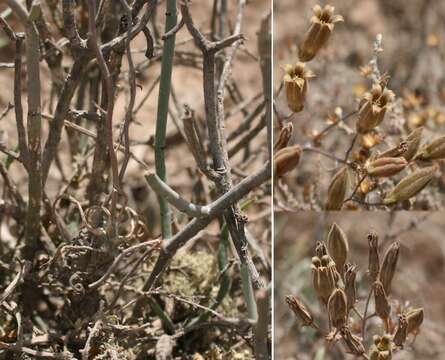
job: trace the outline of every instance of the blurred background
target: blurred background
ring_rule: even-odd
[[[423,212],[349,212],[329,213],[303,212],[287,213],[283,212],[275,215],[275,238],[274,242],[275,270],[275,358],[283,360],[291,359],[306,360],[312,359],[327,360],[354,359],[340,351],[340,343],[330,348],[326,348],[324,339],[317,335],[313,329],[301,327],[285,302],[285,296],[291,294],[300,297],[310,308],[317,319],[322,313],[313,291],[310,265],[317,240],[325,240],[332,223],[336,222],[347,235],[350,247],[349,261],[358,266],[357,284],[358,298],[362,302],[367,295],[368,281],[366,274],[368,262],[368,245],[367,236],[371,230],[378,232],[381,258],[386,248],[397,239],[401,243],[399,260],[392,287],[391,299],[394,310],[397,299],[402,306],[425,307],[425,318],[421,330],[414,343],[411,346],[412,337],[408,339],[406,350],[397,353],[392,359],[415,360],[442,359],[445,352],[445,253],[445,241],[443,235],[445,231],[444,213],[438,212],[427,213]],[[382,332],[380,321],[376,321],[375,328],[378,332]]]
[[[317,4],[335,6],[335,13],[344,16],[344,23],[337,23],[327,46],[306,66],[317,74],[310,82],[304,111],[285,118],[284,122],[292,122],[294,129],[294,137],[291,143],[305,144],[309,142],[328,125],[328,119],[336,113],[344,116],[358,109],[358,101],[371,86],[371,81],[361,75],[361,69],[368,64],[373,55],[373,45],[377,34],[382,34],[383,41],[378,63],[381,72],[390,75],[389,87],[397,94],[393,109],[386,116],[378,136],[380,143],[375,149],[381,151],[393,146],[416,127],[424,126],[423,143],[445,133],[445,75],[443,71],[445,63],[445,2],[441,0],[332,0],[328,1],[306,0],[281,0],[274,2],[274,61],[275,90],[279,88],[284,73],[282,66],[288,63],[293,64],[297,62],[297,47],[310,25],[310,19],[313,15],[312,8]],[[313,154],[305,154],[305,161],[301,161],[296,175],[286,177],[285,181],[295,201],[284,204],[295,209],[306,209],[319,210],[336,167],[332,160]],[[352,116],[322,139],[321,148],[340,157],[344,155],[351,142],[355,128],[356,116]],[[443,209],[445,204],[445,177],[438,175],[429,190],[419,195],[412,209],[421,210]],[[281,92],[275,102],[276,109],[282,109],[282,115],[290,115]],[[442,162],[442,175],[445,169]]]

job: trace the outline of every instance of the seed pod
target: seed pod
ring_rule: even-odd
[[[326,210],[330,211],[334,211],[341,210],[344,199],[345,199],[346,193],[349,187],[349,175],[347,167],[345,166],[338,171],[334,176],[330,184],[327,197]]]
[[[399,252],[400,246],[398,242],[394,242],[388,249],[383,259],[381,269],[379,276],[379,280],[382,284],[386,295],[389,295],[392,281],[394,276],[399,256]]]
[[[278,136],[278,138],[273,148],[274,152],[276,152],[286,147],[287,147],[293,132],[293,127],[292,123],[287,123],[281,130]]]
[[[342,289],[337,288],[333,292],[329,298],[328,303],[328,309],[330,320],[332,325],[338,329],[345,325],[346,321],[347,311],[347,300],[346,295]]]
[[[380,268],[380,264],[378,248],[378,234],[374,232],[371,232],[368,236],[369,253],[368,260],[369,258],[368,265],[368,273],[372,281],[374,282],[376,281],[379,274]]]
[[[354,306],[356,302],[356,274],[357,276],[356,266],[353,265],[349,263],[345,265],[344,275],[345,285],[345,291],[347,299],[348,313],[348,315],[350,311]]]
[[[430,143],[423,146],[419,152],[416,156],[416,159],[425,160],[425,161],[441,159],[445,158],[445,136],[441,136]]]
[[[408,325],[407,319],[405,314],[401,314],[398,318],[398,325],[395,333],[393,339],[394,345],[402,347],[406,340],[408,333],[407,331]]]
[[[365,349],[361,338],[357,336],[352,334],[350,330],[347,326],[345,326],[341,328],[341,332],[342,338],[346,345],[350,353],[354,355],[359,356],[363,355],[365,353]]]
[[[335,223],[331,227],[327,239],[327,244],[328,252],[331,258],[332,258],[336,265],[337,270],[340,274],[343,273],[344,267],[348,256],[349,248],[347,237],[341,228]]]
[[[394,147],[389,149],[378,155],[378,158],[391,158],[403,156],[403,158],[405,153],[408,149],[408,144],[404,141],[398,145]]]
[[[332,265],[331,267],[330,262],[334,263],[327,254],[320,259],[317,257],[312,258],[312,271],[313,285],[316,292],[320,300],[326,305],[330,296],[336,287],[337,280],[335,274],[332,270]]]
[[[407,149],[402,156],[408,161],[410,161],[416,154],[419,148],[421,140],[423,129],[423,127],[419,127],[412,131],[407,137],[405,141],[407,145]]]
[[[419,330],[421,325],[422,325],[424,317],[424,309],[422,308],[418,308],[416,309],[410,310],[410,311],[406,313],[406,319],[408,324],[407,327],[407,332],[408,334],[413,333],[417,333]]]
[[[291,295],[287,296],[286,297],[286,301],[289,307],[300,321],[302,324],[302,326],[312,326],[314,320],[311,314],[304,304],[296,297]]]
[[[370,92],[366,93],[363,98],[361,106],[358,115],[358,120],[356,126],[357,132],[362,134],[378,126],[383,120],[387,110],[394,98],[394,94],[391,90],[383,88],[380,84],[374,84]]]
[[[293,66],[287,63],[284,67],[285,73],[283,80],[288,107],[294,112],[299,112],[303,110],[307,92],[308,88],[308,80],[315,76],[311,71],[305,68],[305,64],[300,62]]]
[[[273,161],[274,161],[274,176],[281,177],[288,172],[292,170],[298,165],[301,155],[302,150],[300,146],[296,145],[292,146],[286,147],[282,149],[275,153]]]
[[[390,192],[384,199],[384,204],[389,205],[401,201],[407,200],[419,193],[421,190],[427,186],[429,182],[433,179],[436,168],[432,166],[417,171],[401,180]]]
[[[394,175],[401,171],[406,167],[408,163],[404,157],[383,157],[375,160],[369,163],[366,170],[367,170],[368,175],[376,177],[389,177]]]
[[[387,298],[385,291],[381,282],[378,281],[373,284],[374,291],[375,309],[376,313],[383,321],[387,321],[389,318],[391,310],[391,307]]]
[[[309,29],[306,33],[301,44],[300,43],[298,54],[300,61],[306,62],[312,60],[318,52],[327,42],[334,28],[335,23],[343,21],[343,17],[340,15],[334,15],[334,6],[326,5],[323,9],[317,4],[313,9],[315,15],[311,19],[311,25]]]

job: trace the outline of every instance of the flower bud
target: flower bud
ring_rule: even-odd
[[[407,319],[405,314],[401,314],[398,318],[398,325],[395,333],[393,337],[393,341],[396,346],[402,347],[406,340],[408,334],[407,330],[408,324]]]
[[[367,170],[368,175],[376,177],[389,177],[394,175],[401,171],[406,167],[408,163],[404,157],[382,157],[368,163]]]
[[[328,234],[327,243],[328,253],[335,263],[338,272],[343,274],[344,266],[348,257],[349,247],[347,237],[341,228],[335,223],[331,227],[331,228]]]
[[[297,297],[289,295],[290,296],[286,296],[286,301],[289,307],[294,313],[299,320],[301,321],[303,327],[304,326],[312,326],[314,321],[312,316],[308,309],[306,307]]]
[[[391,307],[387,298],[385,291],[381,282],[379,281],[378,281],[373,284],[374,291],[375,309],[376,314],[384,321],[387,322],[389,318],[391,310]]]
[[[368,236],[368,245],[369,249],[368,264],[368,273],[372,281],[374,282],[376,281],[379,274],[380,268],[380,264],[378,248],[378,234],[374,232],[371,232]]]
[[[445,158],[445,136],[441,136],[430,143],[422,147],[419,152],[416,156],[416,159],[425,160],[425,161],[441,159]]]
[[[281,177],[288,172],[292,170],[298,165],[301,155],[302,150],[300,146],[295,145],[293,146],[285,147],[274,154],[274,176]]]
[[[400,246],[398,242],[394,242],[388,249],[383,259],[381,269],[379,276],[379,280],[382,284],[386,295],[388,295],[390,292],[391,285],[395,272],[399,256],[399,252]]]
[[[292,135],[293,130],[293,126],[292,123],[288,123],[281,129],[276,142],[273,149],[275,153],[276,152],[288,146],[288,144]]]
[[[285,74],[283,79],[285,91],[288,107],[294,112],[299,112],[303,110],[307,92],[308,86],[308,80],[315,76],[311,71],[305,68],[305,64],[298,62],[294,67],[289,64],[284,65]]]
[[[353,265],[349,263],[345,265],[344,275],[345,285],[345,291],[347,299],[348,310],[348,314],[351,309],[355,306],[357,296],[356,295],[356,274],[357,276],[356,266]]]
[[[334,176],[330,184],[327,197],[326,210],[331,211],[341,210],[347,191],[349,187],[349,175],[347,167],[345,166],[338,171]]]
[[[302,42],[299,47],[298,54],[300,61],[306,62],[312,60],[318,52],[327,42],[335,26],[335,23],[343,21],[343,17],[340,15],[334,15],[334,6],[327,5],[323,8],[317,4],[313,9],[314,15],[311,19],[311,25],[309,29],[306,33]]]
[[[347,316],[347,299],[346,295],[342,289],[336,288],[332,293],[328,301],[328,309],[330,320],[332,325],[338,329],[345,325]]]
[[[431,166],[417,171],[401,180],[385,198],[383,203],[387,205],[402,201],[407,200],[419,193],[419,192],[424,189],[433,178],[436,170],[434,166]]]
[[[383,120],[386,112],[389,106],[392,102],[394,98],[394,94],[391,90],[385,89],[379,84],[374,84],[371,91],[365,94],[358,115],[358,120],[356,126],[357,132],[364,133],[378,126]]]
[[[424,317],[424,309],[422,308],[418,308],[416,309],[410,310],[410,311],[406,313],[406,319],[408,324],[407,327],[407,332],[408,334],[413,333],[417,333],[419,330],[421,325],[422,325]]]

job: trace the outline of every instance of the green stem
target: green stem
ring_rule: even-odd
[[[163,51],[158,103],[155,142],[155,160],[156,174],[166,183],[165,148],[165,143],[167,123],[169,100],[171,88],[172,66],[175,47],[175,33],[165,40]],[[169,205],[165,199],[159,197],[162,235],[164,239],[170,238],[172,235],[171,219],[172,215]],[[167,4],[165,33],[175,27],[177,20],[176,0],[167,0]]]
[[[242,287],[245,300],[249,319],[250,320],[256,323],[258,319],[258,314],[256,301],[252,283],[248,269],[246,265],[241,263],[240,266],[240,270],[242,283]]]

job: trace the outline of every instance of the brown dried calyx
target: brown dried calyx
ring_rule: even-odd
[[[388,157],[401,157],[405,158],[407,162],[411,161],[417,153],[420,145],[423,131],[423,126],[415,129],[403,140],[396,146],[385,151],[379,155],[379,158]]]
[[[316,292],[318,296],[322,303],[327,304],[328,300],[332,293],[336,289],[339,276],[334,262],[329,255],[325,255],[320,258],[316,256],[312,258],[312,275],[313,285]]]
[[[389,295],[393,278],[395,273],[396,267],[398,262],[400,245],[398,242],[394,242],[388,249],[383,259],[381,269],[379,276],[379,280],[382,284],[386,295]]]
[[[283,78],[284,86],[288,107],[294,112],[299,112],[303,110],[307,92],[308,90],[308,80],[315,76],[313,72],[305,68],[305,63],[299,62],[294,66],[287,64],[284,66],[285,74]]]
[[[391,311],[391,307],[390,305],[384,289],[383,284],[379,281],[378,281],[373,284],[374,297],[375,303],[375,311],[378,316],[387,324],[389,320]]]
[[[350,182],[348,170],[346,166],[338,171],[334,176],[330,184],[328,191],[326,206],[326,210],[330,211],[334,211],[341,210]]]
[[[367,165],[366,170],[368,175],[376,177],[389,177],[394,175],[405,169],[408,164],[407,160],[403,157],[381,157],[372,161]]]
[[[356,282],[356,277],[357,273],[356,266],[349,263],[345,265],[344,272],[345,293],[347,298],[348,313],[348,315],[350,311],[355,305],[357,297]]]
[[[368,273],[372,281],[374,282],[377,280],[380,270],[380,264],[378,246],[378,234],[374,232],[372,232],[368,234],[368,245],[369,249],[368,264]]]
[[[384,118],[386,111],[393,101],[395,96],[393,92],[385,87],[381,84],[374,84],[370,92],[365,93],[358,115],[358,119],[356,127],[358,133],[365,133],[380,125]]]
[[[407,319],[405,314],[401,314],[398,318],[398,325],[395,333],[393,337],[393,341],[396,346],[402,347],[406,340],[408,333],[407,328],[408,330],[408,324]]]
[[[422,308],[417,308],[411,310],[406,313],[406,319],[408,324],[407,327],[407,332],[408,334],[412,333],[417,334],[423,322],[424,316],[424,309]]]
[[[331,5],[327,5],[322,9],[320,5],[316,5],[313,9],[314,15],[311,19],[311,25],[304,37],[298,49],[298,54],[300,61],[307,62],[313,59],[322,47],[324,47],[328,41],[334,28],[336,23],[344,21],[342,15],[334,15],[335,8]]]
[[[302,324],[302,326],[313,326],[314,324],[314,320],[311,314],[305,305],[295,296],[289,295],[290,296],[286,296],[286,301],[290,309],[291,309]]]
[[[416,156],[415,159],[423,160],[425,161],[443,159],[445,158],[445,136],[441,136],[430,143],[422,147],[419,152]]]
[[[299,163],[302,151],[301,147],[298,145],[293,145],[295,146],[290,146],[283,148],[274,154],[273,160],[274,166],[274,176],[281,177],[295,168]]]
[[[274,152],[276,152],[286,147],[287,147],[292,135],[293,131],[293,127],[292,123],[288,123],[280,130],[277,141],[275,143],[273,148]]]
[[[327,237],[327,246],[328,252],[331,257],[335,263],[338,272],[343,274],[345,262],[346,263],[349,251],[349,246],[346,234],[344,232],[336,223],[333,223]]]
[[[347,315],[348,311],[347,310],[347,298],[345,292],[341,289],[337,287],[332,293],[328,301],[328,307],[329,317],[332,325],[338,329],[346,325]]]
[[[361,338],[357,336],[352,334],[350,330],[347,326],[344,326],[340,331],[343,340],[349,351],[352,355],[361,356],[365,353],[365,349]]]

